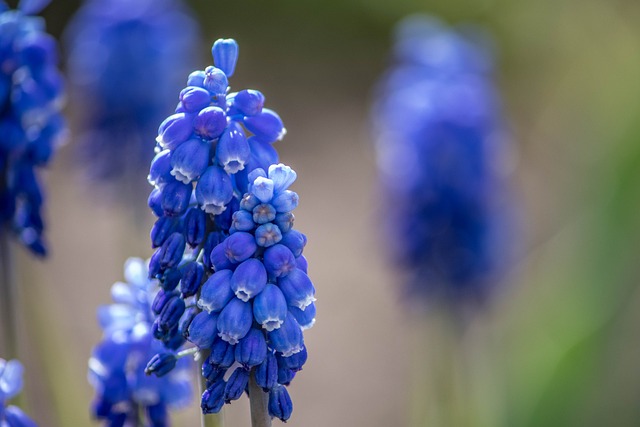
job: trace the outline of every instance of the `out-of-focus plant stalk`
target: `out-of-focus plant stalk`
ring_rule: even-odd
[[[268,394],[263,391],[258,385],[255,379],[255,370],[253,370],[250,376],[249,383],[249,397],[250,401],[251,423],[252,427],[271,427],[271,418],[268,412]]]
[[[2,339],[0,349],[0,356],[8,360],[13,359],[18,357],[17,308],[18,299],[17,288],[13,266],[13,257],[10,239],[8,230],[4,226],[0,225],[0,331]]]

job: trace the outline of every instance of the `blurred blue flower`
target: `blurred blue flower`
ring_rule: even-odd
[[[478,30],[470,28],[454,30],[435,19],[425,16],[411,16],[397,26],[393,65],[378,86],[373,114],[382,206],[389,247],[399,271],[405,273],[411,295],[419,294],[451,301],[482,300],[503,271],[509,256],[506,238],[510,230],[511,210],[507,205],[508,196],[505,188],[506,162],[509,152],[500,111],[499,97],[492,76],[493,59],[488,39]]]
[[[151,233],[152,243],[157,249],[150,262],[150,277],[158,278],[165,291],[180,293],[188,308],[179,321],[188,340],[202,350],[209,350],[210,355],[203,364],[202,371],[208,386],[202,397],[201,406],[204,413],[217,413],[224,404],[240,397],[247,386],[251,372],[255,372],[257,383],[268,393],[278,393],[269,407],[271,416],[287,420],[293,410],[288,395],[280,387],[289,384],[295,372],[286,365],[280,374],[275,358],[296,358],[289,364],[299,370],[307,359],[302,330],[312,326],[315,319],[315,288],[306,273],[306,262],[302,254],[307,238],[293,228],[293,210],[298,206],[298,195],[289,189],[296,179],[296,173],[289,167],[278,163],[278,155],[272,144],[283,137],[286,131],[278,114],[264,107],[265,95],[255,90],[229,92],[228,79],[235,70],[239,48],[234,39],[217,40],[212,49],[214,65],[190,75],[175,113],[162,122],[157,133],[158,153],[150,166],[149,181],[154,187],[148,204],[159,218]],[[162,296],[161,309],[173,322],[178,304],[173,296]],[[156,336],[166,340],[165,334],[172,329],[159,323]],[[163,369],[170,360],[158,356],[154,361]],[[177,274],[182,277],[176,291],[171,279]],[[194,263],[205,273],[194,274]],[[304,357],[294,356],[303,351]]]
[[[19,408],[12,405],[8,405],[8,401],[21,392],[23,385],[23,365],[17,360],[6,361],[0,357],[0,425],[10,427],[35,427],[36,423],[30,418]]]
[[[177,326],[164,343],[153,338],[155,316],[152,310],[157,305],[154,301],[161,293],[155,280],[148,280],[148,268],[142,259],[131,258],[125,262],[125,275],[126,283],[118,282],[113,285],[111,292],[114,303],[98,309],[98,319],[104,334],[102,341],[94,348],[89,364],[89,380],[97,392],[93,408],[93,416],[109,425],[122,425],[127,421],[136,422],[142,416],[149,420],[144,425],[167,426],[167,409],[185,406],[191,402],[192,394],[189,373],[193,366],[184,358],[177,360],[176,352],[184,342]],[[146,366],[148,372],[154,372],[162,377],[149,376],[145,371]],[[163,356],[154,359],[158,353]]]
[[[62,140],[64,122],[60,113],[63,99],[63,81],[57,66],[58,62],[57,44],[54,38],[45,32],[43,19],[29,14],[38,13],[49,2],[45,1],[22,1],[18,10],[9,10],[4,1],[0,3],[0,226],[13,229],[21,242],[35,254],[41,256],[46,255],[46,245],[43,238],[44,222],[41,213],[45,198],[36,169],[46,166]]]
[[[144,191],[144,181],[139,179],[138,171],[151,160],[153,154],[148,143],[155,135],[158,123],[167,115],[178,100],[177,95],[185,75],[195,63],[195,53],[199,43],[198,26],[181,0],[86,0],[69,25],[64,35],[69,54],[68,64],[71,104],[78,123],[79,154],[89,174],[96,179],[108,181],[124,179],[129,187],[134,184],[139,191]]]

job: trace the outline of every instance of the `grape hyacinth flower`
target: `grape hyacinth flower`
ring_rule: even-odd
[[[379,84],[373,118],[380,183],[384,196],[385,224],[395,265],[406,274],[409,295],[421,294],[448,302],[482,300],[504,268],[508,255],[507,245],[502,241],[509,230],[510,211],[505,206],[506,197],[504,173],[499,166],[508,148],[505,143],[498,96],[492,77],[492,60],[488,48],[477,43],[479,33],[468,34],[450,29],[434,18],[415,16],[406,19],[398,26],[394,51],[394,64]]]
[[[157,125],[171,110],[176,91],[180,89],[183,77],[195,62],[195,54],[198,43],[198,27],[182,0],[86,0],[65,31],[65,40],[69,53],[68,63],[71,103],[79,118],[78,126],[79,153],[89,167],[87,171],[92,178],[103,181],[125,180],[128,187],[134,184],[139,192],[146,191],[145,183],[136,172],[150,161],[153,155],[148,146],[148,141],[155,136]]]
[[[190,352],[179,352],[180,347],[184,343],[177,324],[173,325],[171,317],[185,307],[170,302],[178,299],[176,293],[165,292],[159,288],[156,280],[149,280],[147,267],[143,259],[129,258],[125,264],[125,275],[126,283],[118,282],[113,285],[111,292],[114,304],[99,307],[98,318],[104,333],[102,341],[94,348],[89,364],[89,380],[97,392],[92,411],[94,417],[105,422],[106,426],[123,425],[129,422],[136,426],[139,419],[145,419],[145,426],[166,426],[168,422],[168,410],[185,406],[190,403],[192,396],[189,373],[192,367],[188,360],[180,357]],[[154,339],[157,329],[168,326],[175,327],[177,332],[163,342]],[[168,310],[158,310],[156,300],[169,301]],[[157,373],[158,377],[147,375],[151,372]]]
[[[291,416],[292,406],[286,387],[306,361],[307,353],[302,332],[315,323],[315,289],[307,274],[307,261],[302,253],[307,241],[306,236],[293,228],[294,216],[292,212],[298,205],[298,195],[289,189],[297,175],[290,167],[278,163],[278,155],[272,144],[284,136],[285,128],[277,113],[264,107],[266,97],[256,89],[229,92],[228,79],[234,74],[239,48],[233,39],[215,41],[212,50],[214,65],[190,74],[185,88],[180,92],[178,108],[159,126],[157,154],[151,165],[148,181],[155,187],[149,197],[149,206],[158,218],[151,232],[152,245],[157,248],[150,262],[150,276],[159,279],[164,291],[179,293],[188,307],[179,321],[187,339],[203,354],[202,374],[207,382],[201,404],[203,413],[218,413],[224,404],[239,398],[246,389],[252,400],[262,398],[270,416],[286,421]],[[163,339],[170,339],[174,329],[165,328],[166,334],[158,334]],[[163,299],[157,305],[168,311],[170,302]]]
[[[31,252],[39,256],[46,255],[47,248],[43,237],[44,223],[42,212],[45,196],[36,170],[48,164],[54,152],[61,143],[64,126],[64,121],[61,114],[63,95],[63,81],[57,66],[58,62],[57,44],[55,39],[45,32],[44,20],[34,15],[46,6],[50,1],[26,1],[22,0],[16,10],[10,10],[4,2],[0,2],[0,228],[11,229]]]
[[[8,401],[20,393],[23,386],[23,365],[17,360],[6,361],[0,357],[0,426],[13,427],[36,427],[36,423],[19,408],[13,405],[8,405]]]

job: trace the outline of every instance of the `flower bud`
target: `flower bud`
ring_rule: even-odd
[[[171,353],[160,353],[153,356],[149,361],[146,366],[145,370],[145,374],[148,375],[154,374],[158,377],[162,377],[168,373],[176,366],[177,360],[176,356]]]
[[[185,249],[185,241],[184,236],[180,233],[174,231],[167,239],[162,246],[158,249],[160,266],[163,270],[167,268],[172,268],[177,266],[181,260]]]
[[[218,107],[213,106],[211,107],[207,107],[201,110],[195,118],[193,122],[193,127],[196,134],[206,140],[212,140],[219,137],[227,126],[226,116],[223,110]]]
[[[203,84],[205,89],[206,89],[213,95],[222,95],[226,94],[228,86],[228,79],[224,72],[220,69],[212,66],[208,66],[205,70],[205,78]]]
[[[164,216],[157,219],[150,233],[150,236],[153,248],[156,248],[162,245],[167,239],[175,230],[179,222],[176,218]]]
[[[269,203],[273,196],[274,192],[274,185],[273,181],[265,177],[258,176],[253,182],[251,186],[251,193],[255,195],[262,203]],[[251,179],[251,174],[248,178]]]
[[[277,213],[274,222],[279,228],[282,234],[289,232],[293,226],[295,217],[294,217],[293,213],[289,212],[285,212],[283,213]]]
[[[262,203],[253,208],[253,221],[257,224],[265,224],[269,222],[274,220],[276,216],[276,212],[275,208],[271,205],[266,203]]]
[[[200,87],[188,86],[181,91],[179,97],[181,103],[184,109],[188,113],[196,113],[209,105],[211,101],[211,97],[208,91]]]
[[[257,367],[255,371],[255,377],[257,385],[261,387],[266,392],[276,386],[278,377],[278,367],[276,357],[272,351],[269,351],[264,361],[259,365]]]
[[[281,244],[275,244],[265,250],[263,257],[263,263],[270,278],[275,278],[284,277],[297,268],[295,257],[289,248]]]
[[[244,118],[245,127],[255,135],[258,140],[270,143],[282,139],[286,131],[280,118],[277,113],[269,109],[264,108],[261,113],[254,116],[249,116]]]
[[[265,359],[267,354],[267,346],[263,332],[260,330],[252,328],[247,334],[235,347],[235,360],[243,366],[247,370],[262,363]]]
[[[210,261],[210,266],[216,271],[224,270],[227,269],[231,270],[235,268],[237,264],[235,264],[227,258],[226,251],[226,244],[223,242],[214,247],[207,259]]]
[[[187,298],[196,294],[200,288],[204,277],[204,267],[198,262],[193,261],[187,263],[181,267],[182,273],[182,277],[180,283],[180,290],[182,294],[182,298]]]
[[[278,194],[288,189],[289,186],[296,180],[297,176],[296,172],[288,166],[281,163],[279,164],[273,164],[269,166],[268,173],[268,177],[273,181],[274,185],[274,192]]]
[[[236,400],[240,398],[247,387],[249,379],[250,371],[241,367],[237,367],[234,371],[229,378],[226,385],[224,395],[224,399],[226,403],[230,403],[231,401]]]
[[[183,299],[176,297],[170,299],[164,306],[158,318],[159,320],[158,324],[161,330],[166,331],[171,331],[178,326],[179,321],[182,315],[185,311],[185,304]]]
[[[250,90],[243,90],[237,93],[234,98],[233,105],[239,112],[245,116],[253,116],[261,113],[264,106],[265,98],[260,91],[248,89]]]
[[[206,229],[206,216],[205,212],[197,208],[189,208],[186,213],[184,223],[184,229],[187,243],[192,247],[195,247],[201,243],[202,243],[205,237]]]
[[[290,190],[286,190],[274,197],[271,203],[273,205],[277,212],[289,212],[293,210],[298,206],[299,200],[298,194]]]
[[[152,304],[151,308],[153,313],[157,315],[162,311],[165,306],[170,300],[179,296],[179,292],[170,291],[166,291],[161,288],[156,295]]]
[[[231,77],[234,73],[239,51],[239,47],[237,43],[234,39],[219,39],[212,45],[212,54],[215,66],[222,70],[226,75],[227,77]]]
[[[268,411],[271,416],[279,418],[281,421],[286,422],[291,416],[293,409],[292,401],[285,387],[278,385],[272,389],[269,393]]]
[[[288,232],[283,234],[282,239],[279,243],[288,247],[292,252],[296,258],[302,255],[303,250],[307,242],[307,239],[305,235],[296,230],[291,230]]]
[[[251,234],[244,232],[236,232],[227,238],[224,243],[225,255],[232,262],[239,263],[248,259],[254,254],[257,248],[257,245],[254,238]]]
[[[255,225],[253,221],[253,216],[250,212],[243,210],[239,210],[233,213],[232,220],[232,226],[234,230],[239,231],[252,231]]]
[[[209,358],[210,363],[211,363],[222,368],[228,368],[234,363],[235,359],[235,346],[230,344],[218,337],[217,337],[214,342],[211,348],[211,352]]]
[[[185,212],[189,204],[192,192],[192,184],[185,184],[175,180],[165,185],[162,190],[161,206],[163,210],[164,215],[171,216],[180,216]]]
[[[173,150],[188,139],[193,132],[192,124],[193,120],[192,116],[182,113],[178,113],[170,116],[163,121],[160,126],[158,132],[158,136],[156,140],[161,147],[165,149]]]
[[[206,76],[205,72],[202,70],[196,70],[191,73],[188,77],[187,82],[187,86],[193,86],[203,88],[204,86],[204,80]]]
[[[211,385],[203,392],[201,402],[201,407],[203,414],[207,414],[218,413],[221,409],[224,404],[224,395],[226,383],[222,378]]]
[[[255,232],[255,238],[256,242],[259,246],[267,248],[276,244],[282,239],[282,235],[280,230],[275,224],[271,223],[266,223],[258,227]]]

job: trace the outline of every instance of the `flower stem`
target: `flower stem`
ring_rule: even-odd
[[[7,359],[12,359],[18,357],[17,326],[18,328],[17,317],[17,290],[13,266],[13,255],[11,251],[11,243],[9,240],[9,231],[4,226],[0,225],[0,357]]]
[[[271,418],[268,412],[268,394],[261,389],[256,382],[255,377],[255,371],[252,370],[249,381],[249,393],[251,417],[251,423],[252,427],[271,427]]]

